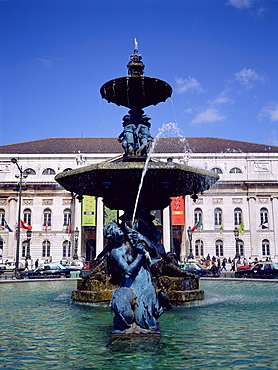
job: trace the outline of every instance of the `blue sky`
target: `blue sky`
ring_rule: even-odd
[[[62,0],[0,0],[0,145],[53,137],[117,137],[122,129],[122,118],[129,110],[124,107],[119,107],[102,99],[98,90],[107,80],[127,75],[126,66],[134,48],[134,38],[137,38],[145,67],[145,75],[164,80],[173,87],[172,98],[154,107],[145,108],[145,113],[151,116],[151,131],[154,137],[162,125],[171,122],[176,123],[184,136],[193,137],[215,137],[274,145],[278,145],[278,41],[278,1],[273,0]]]

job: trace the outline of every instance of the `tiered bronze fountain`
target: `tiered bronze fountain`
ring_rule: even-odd
[[[106,246],[95,262],[95,267],[82,281],[78,281],[77,290],[72,292],[72,300],[80,302],[110,302],[115,313],[113,335],[159,335],[159,326],[157,320],[164,310],[171,309],[172,304],[182,304],[190,300],[203,299],[204,292],[199,289],[199,279],[179,268],[175,255],[166,252],[161,240],[161,232],[153,223],[154,218],[150,212],[154,210],[162,210],[169,206],[171,197],[189,195],[196,199],[198,193],[205,191],[218,180],[218,175],[210,172],[171,162],[152,162],[148,156],[149,149],[153,139],[150,133],[150,117],[144,114],[143,108],[163,102],[172,95],[172,89],[170,85],[159,79],[143,76],[144,68],[141,56],[138,52],[138,45],[135,41],[135,48],[128,64],[128,76],[117,78],[107,82],[100,89],[101,96],[108,101],[131,109],[123,118],[123,130],[118,139],[122,144],[124,153],[121,161],[99,163],[59,174],[54,179],[67,190],[75,193],[80,197],[87,195],[102,197],[105,205],[111,209],[125,211],[119,222],[112,222],[104,226],[104,235],[107,240]],[[147,162],[147,166],[139,196],[138,191],[141,182],[143,170]]]

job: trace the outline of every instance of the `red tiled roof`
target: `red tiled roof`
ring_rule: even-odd
[[[71,154],[81,152],[81,153],[110,154],[119,154],[124,152],[117,138],[101,138],[51,138],[12,144],[4,145],[0,146],[0,154]],[[278,146],[273,146],[218,138],[206,137],[190,137],[186,138],[170,137],[165,138],[160,138],[156,144],[154,152],[159,153],[182,153],[188,151],[194,153],[278,153]]]

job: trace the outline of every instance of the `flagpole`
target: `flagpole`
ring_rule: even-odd
[[[19,166],[18,162],[16,158],[12,158],[11,161],[12,163],[16,164],[17,167],[19,171],[20,175],[17,175],[15,176],[19,178],[18,188],[17,186],[15,190],[18,190],[19,194],[18,192],[18,226],[17,235],[16,252],[15,271],[15,277],[17,276],[19,264],[19,259],[20,239],[20,229],[21,213],[21,209],[22,189],[22,183],[23,175],[22,166]],[[27,175],[24,175],[24,177],[27,177]]]

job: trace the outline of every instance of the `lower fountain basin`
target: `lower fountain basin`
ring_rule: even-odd
[[[79,195],[89,195],[102,197],[105,205],[112,209],[121,209],[126,210],[134,207],[135,202],[145,163],[140,162],[103,162],[57,174],[55,180],[67,190],[75,193]],[[219,175],[213,172],[195,168],[181,164],[170,162],[149,162],[148,169],[145,175],[138,208],[147,210],[162,209],[170,204],[170,197],[197,194],[209,189],[219,178]]]

